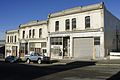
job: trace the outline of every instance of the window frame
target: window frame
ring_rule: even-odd
[[[86,16],[85,19],[85,29],[89,29],[90,27],[90,23],[91,19],[90,21],[90,16]]]
[[[35,35],[35,29],[33,29],[33,34],[32,36],[34,39]]]
[[[72,18],[72,30],[76,29],[76,18]]]
[[[31,30],[29,30],[29,38],[31,38]]]
[[[25,31],[23,31],[22,39],[23,38],[24,40],[25,36]]]
[[[62,45],[62,37],[51,37],[50,41],[51,39],[51,45]]]
[[[42,28],[40,28],[39,31],[39,39],[41,37],[42,33]]]
[[[55,31],[59,31],[59,21],[55,21]]]
[[[10,41],[8,40],[10,40],[8,35],[7,37],[7,41],[9,44]]]
[[[65,30],[70,30],[70,19],[66,19],[65,22]]]
[[[14,39],[15,44],[17,41],[17,36],[15,34]]]

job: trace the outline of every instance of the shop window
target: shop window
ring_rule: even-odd
[[[47,53],[47,50],[45,49],[43,49],[43,53]]]
[[[95,37],[94,40],[94,45],[100,45],[100,37]]]
[[[56,38],[51,38],[51,45],[62,45],[62,38],[60,37],[54,37]]]
[[[46,42],[42,42],[44,43],[41,43],[41,47],[46,47]]]

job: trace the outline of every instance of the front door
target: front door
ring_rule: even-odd
[[[95,54],[95,57],[98,58],[100,58],[100,37],[95,37],[94,40]]]
[[[17,46],[12,46],[12,54],[13,56],[17,56]]]
[[[70,37],[64,37],[63,40],[63,58],[68,58],[69,56],[69,55],[70,49],[69,51],[70,45]]]
[[[100,58],[100,45],[95,45],[95,48],[96,58]]]
[[[28,50],[27,46],[28,48],[28,43],[21,43],[20,46],[20,57],[24,57],[26,53],[27,55],[28,51],[27,48]]]

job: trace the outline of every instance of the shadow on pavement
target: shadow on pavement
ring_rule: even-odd
[[[114,75],[107,79],[108,80],[120,80],[120,70],[118,73]]]
[[[56,73],[64,71],[73,69],[82,67],[86,66],[95,65],[95,62],[83,61],[77,61],[69,63],[65,65],[49,65],[49,64],[46,66],[38,66],[23,64],[11,63],[13,64],[9,63],[6,63],[1,61],[0,64],[0,80],[31,80],[35,79],[48,75],[55,73]]]

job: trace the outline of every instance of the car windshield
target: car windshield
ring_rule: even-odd
[[[15,58],[15,56],[11,56],[11,58]]]
[[[10,56],[6,57],[6,59],[15,59],[17,57],[13,56]]]
[[[34,53],[37,54],[35,55],[42,56],[42,55],[38,53]]]

